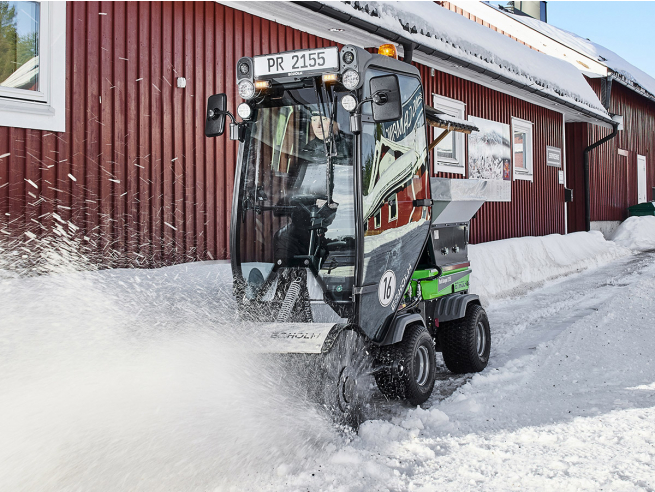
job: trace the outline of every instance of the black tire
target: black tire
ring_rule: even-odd
[[[445,324],[439,328],[438,335],[444,361],[447,367],[451,372],[459,374],[480,372],[486,368],[490,354],[491,340],[489,322],[485,311],[479,304],[469,304],[464,318]]]
[[[372,367],[372,358],[367,344],[363,336],[350,329],[344,329],[338,336],[327,354],[323,356],[322,366],[323,372],[323,379],[320,392],[322,401],[336,423],[356,428],[365,420],[365,412],[368,407],[373,386]]]
[[[376,373],[376,382],[381,392],[390,399],[403,399],[414,405],[419,405],[425,402],[430,396],[434,387],[436,371],[435,351],[433,339],[425,327],[417,324],[407,327],[401,342],[381,349],[378,364],[390,368],[381,372]]]

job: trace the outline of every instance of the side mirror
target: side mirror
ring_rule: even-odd
[[[370,78],[370,92],[372,100],[372,106],[373,118],[375,122],[388,122],[395,121],[401,118],[402,114],[402,107],[400,93],[399,81],[397,75],[385,75],[376,77]]]
[[[213,137],[220,136],[224,133],[226,117],[227,97],[225,93],[212,95],[208,98],[205,128],[205,133],[206,137]]]

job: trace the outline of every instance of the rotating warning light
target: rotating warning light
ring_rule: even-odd
[[[395,45],[391,44],[382,44],[378,49],[378,54],[385,56],[391,57],[398,60],[398,56],[397,51]]]

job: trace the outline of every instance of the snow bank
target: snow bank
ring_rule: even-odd
[[[469,257],[473,273],[471,277],[471,292],[478,294],[486,301],[496,298],[513,296],[542,285],[546,281],[601,265],[620,257],[630,254],[630,249],[606,240],[601,233],[595,231],[575,233],[564,235],[554,234],[549,236],[514,238],[469,246]]]
[[[612,241],[621,246],[636,251],[640,251],[655,250],[655,216],[644,216],[642,217],[630,217],[623,222],[617,229],[614,234]]]

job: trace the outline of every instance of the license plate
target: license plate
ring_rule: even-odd
[[[254,57],[254,77],[264,77],[283,74],[286,76],[294,76],[316,71],[321,72],[333,70],[338,70],[339,64],[338,49],[335,47],[328,48],[298,51],[258,56]]]

